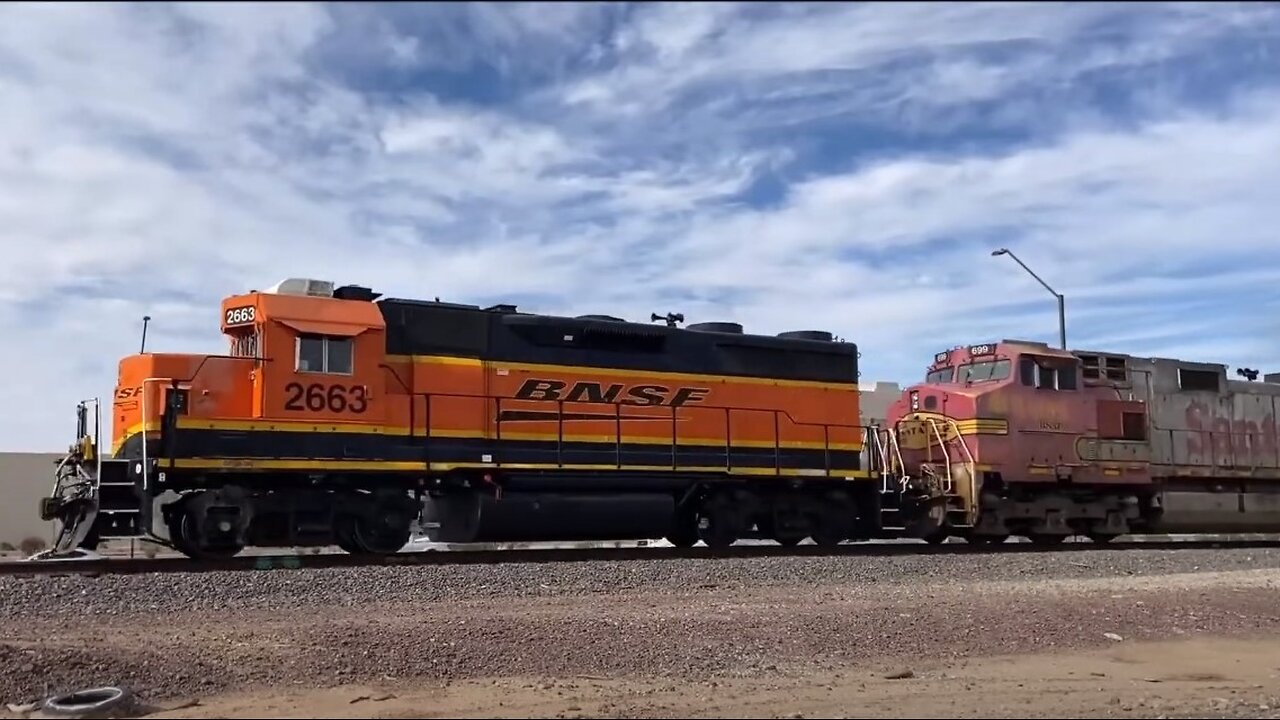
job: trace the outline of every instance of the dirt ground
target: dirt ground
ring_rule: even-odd
[[[508,678],[424,686],[390,682],[315,690],[276,689],[210,698],[193,707],[154,714],[154,718],[194,718],[269,717],[273,718],[558,717],[738,717],[742,718],[969,717],[1277,717],[1274,707],[1280,692],[1280,636],[1245,640],[1209,638],[1177,641],[1131,643],[1091,652],[1002,656],[947,662],[920,661],[909,678],[895,678],[908,669],[880,669],[870,666],[801,676],[680,683],[669,680],[608,679],[596,676],[557,678]]]
[[[154,718],[325,717],[763,717],[1180,717],[1280,718],[1280,556],[1252,551],[1148,553],[1100,552],[933,562],[921,560],[826,560],[803,563],[740,562],[357,570],[15,581],[0,587],[6,613],[0,623],[0,702],[25,702],[55,692],[117,683],[134,691]]]

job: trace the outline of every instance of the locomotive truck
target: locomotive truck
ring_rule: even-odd
[[[429,540],[452,543],[667,538],[673,545],[722,547],[748,537],[792,545],[808,537],[820,545],[888,537],[998,542],[1015,533],[1049,544],[1079,533],[1102,543],[1122,533],[1264,531],[1280,528],[1280,462],[1274,418],[1280,383],[1231,381],[1223,366],[1051,349],[1042,344],[1008,341],[952,349],[935,357],[922,383],[906,388],[882,428],[866,424],[859,406],[858,347],[819,330],[750,335],[735,323],[653,324],[600,315],[552,316],[491,307],[385,297],[359,286],[294,279],[223,300],[220,326],[230,345],[225,356],[142,352],[122,359],[111,409],[80,404],[78,438],[57,468],[53,494],[42,502],[42,517],[61,521],[54,554],[116,538],[146,537],[197,558],[234,555],[247,546],[338,546],[352,554],[394,554],[406,544],[416,523]],[[113,424],[109,453],[98,448],[103,410]]]

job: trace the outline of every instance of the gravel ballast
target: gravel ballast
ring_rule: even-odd
[[[1224,635],[1280,631],[1280,607],[1273,602],[1280,575],[1280,549],[1128,550],[969,556],[638,561],[443,567],[438,566],[84,577],[0,578],[0,666],[18,670],[0,674],[0,698],[14,703],[61,690],[120,683],[151,699],[186,697],[271,684],[318,686],[397,679],[432,682],[489,677],[655,676],[688,678],[747,677],[876,664],[924,663],[977,655],[1082,647],[1124,641],[1208,633]]]
[[[865,557],[821,557],[502,564],[486,565],[374,567],[128,575],[93,577],[0,577],[0,620],[60,616],[65,614],[114,616],[182,611],[265,610],[298,610],[310,607],[353,606],[372,601],[435,604],[459,599],[578,596],[639,590],[676,593],[714,589],[717,594],[737,590],[802,586],[913,584],[926,581],[959,582],[1045,578],[1068,579],[1274,568],[1280,569],[1280,548],[1168,550],[1135,549],[1007,554]]]

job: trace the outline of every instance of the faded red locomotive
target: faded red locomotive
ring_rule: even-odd
[[[1015,533],[1038,543],[1055,543],[1079,533],[1102,543],[1126,533],[1280,531],[1280,448],[1276,424],[1280,383],[1232,379],[1223,365],[1101,352],[1056,350],[1041,343],[1008,340],[938,353],[922,384],[908,388],[889,411],[890,430],[881,435],[880,450],[889,473],[916,504],[926,506],[915,534],[936,542],[956,534],[977,542],[1000,542]]]

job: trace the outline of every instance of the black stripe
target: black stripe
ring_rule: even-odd
[[[689,466],[726,466],[726,448],[722,445],[678,445],[674,453],[670,444],[623,443],[620,449],[615,442],[593,442],[467,438],[430,438],[358,433],[322,433],[180,429],[171,442],[174,458],[228,458],[396,461],[443,463],[470,463],[487,462],[523,464]],[[801,469],[859,469],[860,453],[850,450],[777,448],[733,446],[728,454],[729,467]],[[127,440],[119,456],[140,457],[140,434]],[[148,445],[148,453],[156,457],[161,449],[155,442]]]

